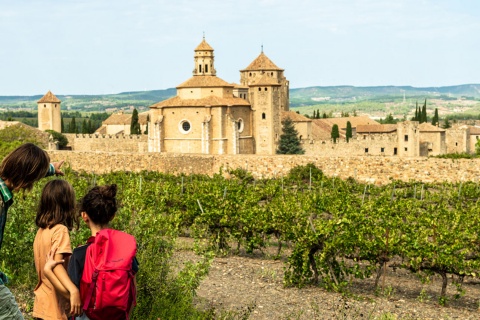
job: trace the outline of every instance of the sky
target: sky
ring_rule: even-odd
[[[49,90],[58,95],[79,94],[104,94],[173,88],[192,76],[194,48],[204,39],[214,48],[216,75],[228,82],[239,82],[239,70],[244,69],[263,51],[278,66],[284,69],[291,88],[346,85],[361,86],[405,85],[417,87],[433,87],[476,83],[480,83],[480,0],[240,0],[109,0],[0,0],[0,96],[44,94]]]

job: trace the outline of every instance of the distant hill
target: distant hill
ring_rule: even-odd
[[[384,103],[401,101],[404,97],[410,100],[436,99],[449,100],[456,100],[461,97],[470,100],[480,100],[480,84],[466,84],[464,85],[420,88],[408,86],[380,86],[366,87],[344,86],[321,86],[290,89],[290,104],[292,108],[310,107],[325,104],[350,104],[365,101]],[[170,88],[162,90],[124,92],[116,94],[98,95],[56,95],[62,102],[62,109],[77,111],[101,111],[117,109],[130,110],[134,108],[141,110],[147,110],[148,106],[176,95],[176,88]],[[0,109],[28,109],[35,111],[36,103],[43,95],[35,95],[33,96],[0,96]]]
[[[315,105],[323,103],[344,102],[349,102],[369,100],[384,100],[395,101],[404,97],[409,98],[427,99],[438,98],[446,100],[455,100],[462,97],[467,98],[472,100],[480,98],[480,84],[467,84],[463,85],[438,87],[426,87],[420,88],[409,86],[382,86],[366,87],[344,86],[328,86],[324,87],[320,86],[294,89],[290,89],[290,102],[292,107]]]

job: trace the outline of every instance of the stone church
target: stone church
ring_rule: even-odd
[[[194,50],[194,63],[193,76],[176,87],[178,95],[150,106],[150,119],[148,137],[148,151],[154,152],[221,154],[275,154],[277,143],[282,130],[281,120],[282,112],[289,110],[289,83],[284,75],[284,70],[275,65],[263,52],[244,69],[240,71],[240,84],[229,83],[216,76],[214,61],[214,50],[204,39]]]

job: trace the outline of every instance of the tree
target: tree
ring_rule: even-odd
[[[443,128],[446,129],[451,128],[451,125],[447,116],[444,121]]]
[[[322,116],[322,118],[326,119],[327,118],[327,114],[324,112]]]
[[[337,140],[340,137],[338,125],[336,124],[334,124],[331,131],[331,137],[333,140],[335,144]]]
[[[279,144],[278,148],[276,152],[278,154],[304,154],[305,152],[301,145],[301,142],[296,129],[293,122],[290,118],[286,118],[282,123],[282,133],[280,137]]]
[[[77,129],[75,119],[75,117],[72,117],[72,119],[69,125],[68,130],[69,133],[77,133]]]
[[[64,123],[63,116],[61,116],[61,132],[65,132]]]
[[[393,116],[391,113],[387,115],[386,118],[382,120],[381,118],[380,123],[385,124],[396,124],[397,122],[393,117]]]
[[[81,125],[81,130],[82,134],[86,134],[89,133],[88,130],[87,123],[86,119],[83,119],[82,126]]]
[[[352,127],[350,121],[347,121],[346,128],[346,140],[348,144],[350,138],[352,138]]]
[[[435,126],[437,126],[439,122],[438,112],[438,108],[435,108],[434,115],[432,119],[432,120],[431,124]]]
[[[53,130],[44,130],[47,132],[51,134],[53,139],[53,140],[58,142],[59,147],[64,147],[68,145],[68,141],[67,137],[63,134]]]
[[[415,121],[419,121],[419,117],[418,104],[418,100],[416,103],[415,115],[413,119],[411,120]]]
[[[141,131],[139,121],[138,112],[135,107],[132,115],[130,129],[130,134],[141,134]]]
[[[421,111],[420,122],[421,123],[427,122],[428,121],[427,118],[427,111],[426,98],[425,101]]]

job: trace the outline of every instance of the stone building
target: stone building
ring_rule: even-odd
[[[229,83],[216,76],[213,48],[204,40],[194,50],[194,63],[193,76],[189,79],[177,86],[177,95],[173,97],[150,106],[150,115],[148,145],[148,151],[153,152],[199,153],[208,154],[274,154],[281,131],[281,112],[289,109],[289,84],[284,75],[284,70],[276,66],[263,52],[246,68],[240,71],[240,84]]]
[[[61,114],[60,107],[61,101],[49,90],[41,99],[37,101],[38,111],[38,129],[42,131],[49,130],[53,130],[61,133]]]
[[[444,154],[446,153],[446,130],[426,122],[419,125],[420,139],[420,156],[434,156]]]
[[[130,135],[130,129],[132,118],[132,114],[125,114],[121,111],[110,115],[107,119],[102,122],[102,126],[95,131],[95,134],[103,134],[114,135],[121,134]],[[138,119],[142,135],[147,129],[147,125],[149,116],[149,112],[147,111],[138,114]]]

